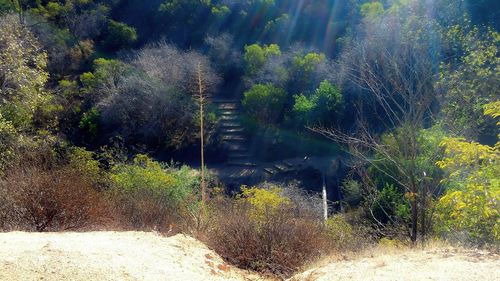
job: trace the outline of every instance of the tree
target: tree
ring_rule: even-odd
[[[362,24],[363,34],[347,47],[339,62],[341,82],[343,77],[349,86],[366,93],[359,108],[364,110],[358,113],[358,127],[355,135],[337,130],[317,127],[311,129],[331,139],[348,145],[351,154],[394,181],[406,193],[411,209],[411,226],[410,237],[413,242],[417,241],[419,217],[426,211],[418,208],[421,192],[421,184],[425,177],[417,168],[420,150],[418,140],[418,135],[432,112],[432,105],[435,100],[434,79],[434,63],[432,50],[436,43],[434,20],[427,17],[419,2],[412,2],[394,12],[387,12],[379,18]],[[378,118],[379,127],[375,128],[365,122],[369,106]],[[394,143],[386,146],[376,130],[389,130]],[[361,176],[365,179],[365,185],[376,191],[378,187],[366,176]],[[392,165],[380,165],[385,162]],[[372,155],[379,155],[376,159]],[[380,162],[380,157],[385,160]]]
[[[374,1],[374,2],[365,3],[361,5],[360,10],[362,15],[365,19],[372,20],[379,16],[383,15],[384,11],[384,7],[382,3],[378,1]]]
[[[254,75],[263,67],[267,60],[274,56],[281,56],[281,51],[278,45],[274,44],[260,46],[259,44],[253,44],[245,46],[245,50],[244,59],[246,64],[246,68],[247,74],[251,76]]]
[[[105,44],[109,49],[114,50],[125,47],[128,47],[137,40],[138,37],[136,29],[127,25],[127,24],[111,20],[110,20],[108,24],[108,28],[106,34]]]
[[[205,147],[205,104],[210,93],[211,92],[207,92],[215,86],[210,83],[217,83],[217,79],[211,79],[210,75],[214,72],[211,70],[206,59],[200,59],[204,57],[200,57],[196,65],[195,75],[197,90],[197,97],[199,105],[200,131],[200,145],[201,179],[201,191],[202,203],[206,205],[207,197],[205,175],[205,155],[204,151]]]
[[[334,118],[339,118],[342,113],[343,101],[342,95],[339,89],[328,81],[324,80],[312,95],[308,97],[303,94],[297,95],[294,96],[295,102],[293,110],[301,125],[320,123],[333,123],[337,120],[331,120]]]
[[[43,50],[32,33],[11,15],[0,17],[0,112],[6,120],[10,121],[15,128],[26,129],[31,125],[33,115],[37,107],[45,101],[49,96],[44,88],[50,74],[46,71],[47,61],[47,55]]]
[[[84,85],[89,84],[91,88],[104,93],[97,103],[97,107],[100,113],[99,123],[105,135],[106,139],[113,136],[119,135],[123,137],[128,147],[147,147],[154,150],[163,149],[178,149],[189,145],[200,139],[199,132],[200,119],[198,98],[199,94],[198,74],[201,68],[203,96],[215,90],[219,80],[215,71],[211,68],[209,60],[204,56],[196,52],[184,52],[163,42],[146,46],[142,49],[132,53],[127,64],[122,62],[105,60],[98,63],[95,71],[81,78]],[[210,114],[204,114],[203,124],[206,136],[210,134],[215,123]]]
[[[442,64],[437,85],[442,92],[442,106],[443,122],[454,136],[464,136],[468,138],[477,139],[490,131],[494,131],[494,122],[490,119],[483,117],[483,109],[484,105],[493,101],[500,95],[500,79],[499,75],[500,61],[498,46],[500,42],[500,34],[489,28],[483,33],[477,26],[468,31],[462,26],[454,25],[445,33],[450,44],[450,57],[458,57]]]
[[[248,91],[244,93],[244,97],[242,104],[247,114],[262,124],[273,124],[277,122],[282,115],[286,99],[286,93],[283,89],[275,87],[271,84],[257,84]]]
[[[468,141],[463,138],[446,138],[440,145],[445,148],[445,157],[436,164],[446,171],[446,177],[444,182],[447,187],[446,193],[439,199],[436,228],[441,234],[455,238],[463,238],[479,244],[492,243],[497,243],[500,239],[500,181],[498,177],[500,173],[500,141],[494,146],[483,145],[473,141]],[[496,101],[485,106],[485,114],[495,118],[500,117],[500,101]]]

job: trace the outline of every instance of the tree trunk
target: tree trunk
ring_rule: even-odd
[[[204,107],[203,86],[201,74],[201,65],[198,65],[198,81],[199,91],[200,113],[200,143],[201,149],[200,147],[201,157],[201,194],[203,205],[206,201],[206,196],[205,175],[205,171],[204,148]]]
[[[412,194],[411,205],[412,221],[411,238],[412,244],[416,245],[415,244],[417,240],[418,220],[418,209],[416,197],[416,193],[414,193]]]
[[[327,196],[326,177],[325,173],[326,172],[322,171],[322,190],[323,208],[323,215],[324,221],[326,224],[328,217],[328,209]]]

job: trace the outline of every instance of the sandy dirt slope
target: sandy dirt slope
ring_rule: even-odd
[[[375,281],[400,281],[404,280],[413,281],[425,280],[448,281],[500,281],[500,256],[485,251],[438,247],[431,250],[413,250],[409,249],[393,250],[376,249],[356,257],[352,260],[326,259],[316,265],[311,269],[294,277],[289,281],[307,281],[311,280],[320,281],[352,280]]]
[[[222,259],[200,242],[192,238],[182,235],[178,235],[168,238],[151,233],[127,232],[56,233],[50,234],[13,232],[0,234],[0,280],[106,280],[143,280],[194,281],[201,280],[205,281],[220,280],[259,280],[259,277],[227,265]]]
[[[72,280],[76,281],[85,280],[148,280],[184,281],[253,280],[266,280],[258,275],[227,265],[219,256],[195,239],[182,235],[166,238],[153,233],[131,232],[46,233],[35,233],[11,232],[13,233],[0,233],[0,280]],[[486,252],[452,248],[431,247],[432,250],[417,250],[378,248],[349,257],[336,256],[325,259],[309,267],[310,269],[294,277],[290,281],[378,280],[449,280],[500,281],[500,256]]]

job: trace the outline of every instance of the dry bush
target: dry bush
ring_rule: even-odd
[[[261,221],[252,220],[250,204],[239,202],[226,202],[225,206],[218,205],[219,210],[214,214],[217,218],[214,222],[214,228],[206,235],[207,243],[224,258],[228,261],[242,268],[256,270],[261,272],[270,273],[283,277],[288,277],[306,263],[319,256],[326,246],[326,239],[321,224],[315,221],[295,218],[292,211],[282,207],[279,212],[274,212]]]
[[[0,182],[0,228],[4,230],[49,231],[77,230],[105,224],[110,217],[109,210],[101,195],[94,188],[91,182],[75,170],[65,167],[50,169],[42,169],[35,166],[28,166],[9,170]]]
[[[119,217],[120,225],[123,228],[131,230],[156,230],[162,232],[168,232],[173,225],[177,225],[179,220],[178,215],[172,211],[172,207],[153,191],[146,189],[142,189],[134,191],[126,191],[114,190],[110,195],[111,200],[114,202],[113,212]]]

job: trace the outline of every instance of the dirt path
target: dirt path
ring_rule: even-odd
[[[194,281],[201,280],[205,281],[220,280],[260,280],[257,276],[229,266],[219,257],[200,242],[192,238],[182,235],[166,238],[151,233],[129,232],[120,232],[65,233],[49,234],[12,232],[0,234],[0,280],[70,280],[74,281],[85,280],[143,280]]]
[[[199,281],[240,280],[266,280],[258,275],[229,266],[217,255],[200,242],[192,238],[182,235],[166,238],[153,233],[131,232],[48,233],[32,233],[14,232],[12,233],[0,233],[0,280],[70,280],[75,281],[86,280],[132,280]],[[500,281],[500,257],[486,252],[440,247],[431,250],[411,250],[375,249],[348,259],[336,257],[322,260],[305,272],[294,277],[289,281],[380,280],[459,280]]]
[[[431,250],[392,250],[385,253],[383,249],[378,249],[355,258],[354,260],[325,260],[305,272],[294,277],[290,281],[314,280],[319,281],[353,280],[374,281],[430,280],[443,281],[500,281],[500,256],[486,252],[449,248],[440,248]]]

